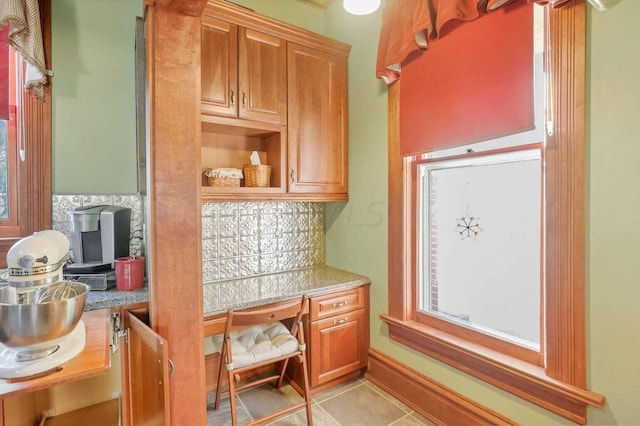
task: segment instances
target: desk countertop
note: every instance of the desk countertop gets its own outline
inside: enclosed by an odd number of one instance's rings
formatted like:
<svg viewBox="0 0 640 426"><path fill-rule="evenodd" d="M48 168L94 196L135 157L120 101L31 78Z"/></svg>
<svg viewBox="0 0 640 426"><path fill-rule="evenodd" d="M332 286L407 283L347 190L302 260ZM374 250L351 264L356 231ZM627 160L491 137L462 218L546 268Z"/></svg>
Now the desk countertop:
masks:
<svg viewBox="0 0 640 426"><path fill-rule="evenodd" d="M305 294L309 296L345 289L365 284L370 284L370 280L366 277L324 265L308 268L254 277L209 283L205 284L203 290L203 308L205 318L221 314L230 309L238 310L265 305L301 296Z"/></svg>

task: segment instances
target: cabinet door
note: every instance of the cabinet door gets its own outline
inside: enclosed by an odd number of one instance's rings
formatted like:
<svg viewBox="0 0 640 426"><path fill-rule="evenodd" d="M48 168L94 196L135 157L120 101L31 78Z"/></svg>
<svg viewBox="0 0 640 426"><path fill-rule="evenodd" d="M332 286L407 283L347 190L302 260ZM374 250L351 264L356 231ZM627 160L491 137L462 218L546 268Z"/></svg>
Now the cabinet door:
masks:
<svg viewBox="0 0 640 426"><path fill-rule="evenodd" d="M285 124L287 107L286 90L286 44L284 40L249 29L239 27L239 117L244 119L267 122L278 124Z"/></svg>
<svg viewBox="0 0 640 426"><path fill-rule="evenodd" d="M237 29L236 25L204 15L202 19L201 36L201 104L202 112L227 117L237 117L238 100L237 91Z"/></svg>
<svg viewBox="0 0 640 426"><path fill-rule="evenodd" d="M365 310L362 309L310 323L310 381L312 387L328 382L365 367L367 362L367 332Z"/></svg>
<svg viewBox="0 0 640 426"><path fill-rule="evenodd" d="M347 57L331 54L295 44L288 43L288 130L289 192L304 193L347 193Z"/></svg>
<svg viewBox="0 0 640 426"><path fill-rule="evenodd" d="M170 424L169 407L169 366L167 342L146 324L148 314L144 312L133 313L129 311L124 311L124 326L128 331L125 347L125 352L122 370L123 376L123 426L148 425L161 426Z"/></svg>

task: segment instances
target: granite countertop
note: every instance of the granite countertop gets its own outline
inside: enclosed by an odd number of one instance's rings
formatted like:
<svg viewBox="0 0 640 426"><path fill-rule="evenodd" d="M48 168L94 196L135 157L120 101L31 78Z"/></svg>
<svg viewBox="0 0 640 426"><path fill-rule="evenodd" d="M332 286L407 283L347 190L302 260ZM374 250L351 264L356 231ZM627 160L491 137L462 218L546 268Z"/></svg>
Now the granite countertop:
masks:
<svg viewBox="0 0 640 426"><path fill-rule="evenodd" d="M265 275L207 283L203 287L203 312L205 317L221 314L230 309L239 310L268 304L301 296L305 294L311 296L371 283L367 277L324 265L307 268ZM127 305L148 301L148 288L146 284L142 289L129 291L120 291L113 289L102 291L92 291L88 293L85 310L89 311L97 309Z"/></svg>
<svg viewBox="0 0 640 426"><path fill-rule="evenodd" d="M308 268L240 279L213 282L205 284L203 290L203 309L205 317L217 315L224 313L230 309L238 310L265 305L301 296L305 294L309 296L345 289L366 284L370 284L370 280L366 277L324 265Z"/></svg>
<svg viewBox="0 0 640 426"><path fill-rule="evenodd" d="M148 293L148 288L146 285L142 288L137 290L124 291L120 291L115 288L102 291L96 290L90 291L87 295L85 306L85 311L89 311L103 308L107 308L128 305L143 302L147 302L149 298Z"/></svg>

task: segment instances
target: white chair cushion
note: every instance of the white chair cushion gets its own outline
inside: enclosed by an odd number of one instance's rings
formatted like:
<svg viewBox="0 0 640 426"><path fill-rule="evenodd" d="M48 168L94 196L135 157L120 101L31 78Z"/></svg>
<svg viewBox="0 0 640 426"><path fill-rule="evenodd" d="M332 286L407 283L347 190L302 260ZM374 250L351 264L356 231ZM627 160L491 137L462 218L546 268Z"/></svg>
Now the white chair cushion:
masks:
<svg viewBox="0 0 640 426"><path fill-rule="evenodd" d="M272 323L262 324L234 331L230 334L231 348L233 364L231 369L236 369L292 353L298 350L298 341L281 322L274 322ZM212 337L212 342L221 349L224 336L221 334Z"/></svg>

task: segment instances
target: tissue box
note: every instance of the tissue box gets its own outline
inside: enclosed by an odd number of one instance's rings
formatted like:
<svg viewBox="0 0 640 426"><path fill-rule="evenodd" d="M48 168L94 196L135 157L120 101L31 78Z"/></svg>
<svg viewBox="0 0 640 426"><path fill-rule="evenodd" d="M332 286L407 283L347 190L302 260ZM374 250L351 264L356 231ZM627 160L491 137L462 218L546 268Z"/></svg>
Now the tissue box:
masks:
<svg viewBox="0 0 640 426"><path fill-rule="evenodd" d="M246 165L243 167L243 171L245 182L245 187L270 187L270 182L271 166L265 165Z"/></svg>
<svg viewBox="0 0 640 426"><path fill-rule="evenodd" d="M208 186L223 187L239 187L241 179L243 178L243 174L242 170L233 168L217 168L213 169L207 168L203 173L207 179Z"/></svg>

